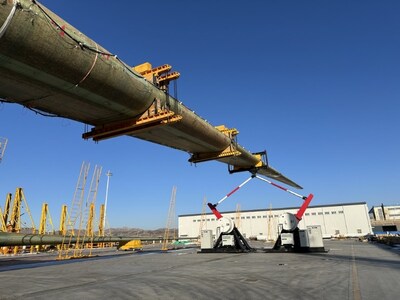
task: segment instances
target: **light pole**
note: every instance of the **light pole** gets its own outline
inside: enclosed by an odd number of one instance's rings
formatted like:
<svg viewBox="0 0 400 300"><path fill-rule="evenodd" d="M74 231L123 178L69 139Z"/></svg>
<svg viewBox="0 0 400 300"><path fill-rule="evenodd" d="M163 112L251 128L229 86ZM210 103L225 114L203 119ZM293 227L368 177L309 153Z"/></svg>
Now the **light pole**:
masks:
<svg viewBox="0 0 400 300"><path fill-rule="evenodd" d="M103 228L105 228L106 216L107 204L108 198L109 184L110 178L112 175L112 174L109 169L109 171L106 174L107 178L106 193L105 200L104 213Z"/></svg>

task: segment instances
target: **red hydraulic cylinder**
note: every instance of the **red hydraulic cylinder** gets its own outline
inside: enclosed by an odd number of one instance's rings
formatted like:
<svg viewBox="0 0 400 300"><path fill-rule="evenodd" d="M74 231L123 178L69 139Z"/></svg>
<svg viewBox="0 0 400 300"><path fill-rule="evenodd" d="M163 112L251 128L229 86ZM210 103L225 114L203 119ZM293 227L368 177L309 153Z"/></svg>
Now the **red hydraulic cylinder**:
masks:
<svg viewBox="0 0 400 300"><path fill-rule="evenodd" d="M308 207L313 197L313 194L310 194L304 201L302 205L298 211L295 216L299 222L301 220L303 215L305 211Z"/></svg>
<svg viewBox="0 0 400 300"><path fill-rule="evenodd" d="M216 206L211 203L208 203L208 205L211 210L216 217L218 219L222 218L222 214L216 209Z"/></svg>

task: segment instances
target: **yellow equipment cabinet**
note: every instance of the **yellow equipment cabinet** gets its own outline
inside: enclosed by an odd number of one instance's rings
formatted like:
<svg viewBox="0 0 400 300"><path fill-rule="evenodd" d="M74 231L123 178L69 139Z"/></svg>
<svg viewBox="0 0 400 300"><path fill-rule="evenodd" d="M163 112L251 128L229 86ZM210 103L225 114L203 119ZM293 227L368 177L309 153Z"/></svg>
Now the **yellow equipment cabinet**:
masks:
<svg viewBox="0 0 400 300"><path fill-rule="evenodd" d="M128 251L129 250L135 251L139 251L143 250L141 240L132 240L128 242L127 243L122 245L118 247L118 250Z"/></svg>

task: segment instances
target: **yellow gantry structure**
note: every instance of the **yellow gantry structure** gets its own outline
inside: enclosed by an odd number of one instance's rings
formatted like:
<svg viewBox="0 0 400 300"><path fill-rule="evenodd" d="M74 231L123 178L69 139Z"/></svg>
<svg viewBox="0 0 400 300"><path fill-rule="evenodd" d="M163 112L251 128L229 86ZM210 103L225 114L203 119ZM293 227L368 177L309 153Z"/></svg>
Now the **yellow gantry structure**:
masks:
<svg viewBox="0 0 400 300"><path fill-rule="evenodd" d="M49 223L51 227L51 231L54 235L54 226L49 210L47 202L42 204L42 209L40 221L39 230L38 234L46 234L47 230L47 223Z"/></svg>
<svg viewBox="0 0 400 300"><path fill-rule="evenodd" d="M17 188L15 193L13 202L11 218L9 222L12 228L11 231L14 232L20 232L21 228L21 223L22 209L23 207L25 211L29 217L31 224L32 233L36 233L36 229L33 218L32 216L26 199L22 188Z"/></svg>
<svg viewBox="0 0 400 300"><path fill-rule="evenodd" d="M53 236L55 233L53 222L49 211L48 205L47 203L43 203L42 205L42 209L39 228L38 234L39 234L43 235L47 233L47 223L49 223L51 227L51 232ZM39 251L44 249L47 246L45 245L37 245L37 248Z"/></svg>
<svg viewBox="0 0 400 300"><path fill-rule="evenodd" d="M60 217L59 232L59 234L65 236L67 233L67 207L66 205L62 205Z"/></svg>
<svg viewBox="0 0 400 300"><path fill-rule="evenodd" d="M93 239L94 234L93 227L94 220L95 214L95 205L94 203L90 203L89 210L89 214L87 222L86 233L87 236L91 239Z"/></svg>
<svg viewBox="0 0 400 300"><path fill-rule="evenodd" d="M24 209L24 213L28 215L31 223L30 228L33 234L37 233L33 218L32 216L26 199L22 188L17 188L14 196L10 219L6 224L8 232L14 232L19 233L22 227L21 225L22 209ZM17 254L19 248L14 246L14 254ZM33 252L33 247L31 247L31 252ZM8 201L8 197L6 201Z"/></svg>
<svg viewBox="0 0 400 300"><path fill-rule="evenodd" d="M99 227L99 234L97 234L101 237L104 237L105 233L105 205L103 204L101 204L100 209Z"/></svg>

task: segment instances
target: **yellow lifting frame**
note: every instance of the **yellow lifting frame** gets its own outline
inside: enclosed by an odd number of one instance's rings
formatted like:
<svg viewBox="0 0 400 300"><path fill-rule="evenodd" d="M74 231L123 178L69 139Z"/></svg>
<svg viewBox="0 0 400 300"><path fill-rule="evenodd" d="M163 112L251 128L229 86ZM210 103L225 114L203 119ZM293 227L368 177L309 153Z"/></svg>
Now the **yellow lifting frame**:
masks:
<svg viewBox="0 0 400 300"><path fill-rule="evenodd" d="M215 126L216 129L230 137L233 137L239 134L239 131L235 128L228 128L224 125L218 125L220 126Z"/></svg>
<svg viewBox="0 0 400 300"><path fill-rule="evenodd" d="M47 222L49 222L52 228L52 232L54 233L54 227L53 223L49 210L47 202L42 204L42 209L40 222L39 229L39 234L46 234L46 228Z"/></svg>
<svg viewBox="0 0 400 300"><path fill-rule="evenodd" d="M166 125L180 121L183 117L175 114L173 111L166 110L168 109L164 109L156 113L140 118L136 120L132 120L124 122L120 122L97 127L93 128L90 132L85 133L81 136L85 139L90 139L91 137L94 141L98 141L123 135L127 135L132 134L139 131L148 130L157 126Z"/></svg>
<svg viewBox="0 0 400 300"><path fill-rule="evenodd" d="M20 232L21 228L21 213L22 201L25 205L25 210L27 213L30 219L32 228L32 233L36 233L36 228L27 202L22 188L17 188L16 191L14 198L12 213L10 222L13 227L13 231L16 232Z"/></svg>
<svg viewBox="0 0 400 300"><path fill-rule="evenodd" d="M22 204L23 202L25 206L25 210L31 220L32 232L34 235L36 232L36 228L27 202L22 188L17 188L15 193L14 198L11 217L10 221L11 231L19 233L21 229L21 218L22 214L21 213ZM13 253L16 254L18 253L19 247L15 245ZM31 253L33 253L33 251L34 247L31 247Z"/></svg>
<svg viewBox="0 0 400 300"><path fill-rule="evenodd" d="M180 77L180 73L178 72L171 72L173 73L168 73L168 74L157 77L158 83L160 85L168 85L170 81L178 79Z"/></svg>
<svg viewBox="0 0 400 300"><path fill-rule="evenodd" d="M169 73L173 66L166 64L155 68L154 69L150 63L147 62L140 65L133 67L132 69L140 74L148 81L158 86L159 88L164 89L169 85L170 81L178 79L180 77L180 73L176 71Z"/></svg>
<svg viewBox="0 0 400 300"><path fill-rule="evenodd" d="M261 151L263 152L252 153L252 154L259 162L255 165L250 168L242 168L231 165L228 166L229 173L234 173L248 171L252 171L252 172L258 169L267 168L268 166L267 154L266 151Z"/></svg>
<svg viewBox="0 0 400 300"><path fill-rule="evenodd" d="M241 155L241 152L236 150L236 142L235 138L236 136L239 132L237 129L233 128L229 129L224 125L214 127L222 133L229 137L231 141L230 145L225 149L222 151L216 152L212 152L194 153L189 160L189 162L195 163L213 160L215 160L227 157L237 156Z"/></svg>
<svg viewBox="0 0 400 300"><path fill-rule="evenodd" d="M158 76L163 73L169 72L172 68L172 66L167 64L165 64L161 66L153 68L152 69L152 65L150 63L146 62L146 63L133 67L134 70L144 76L147 75L151 74L157 76Z"/></svg>

